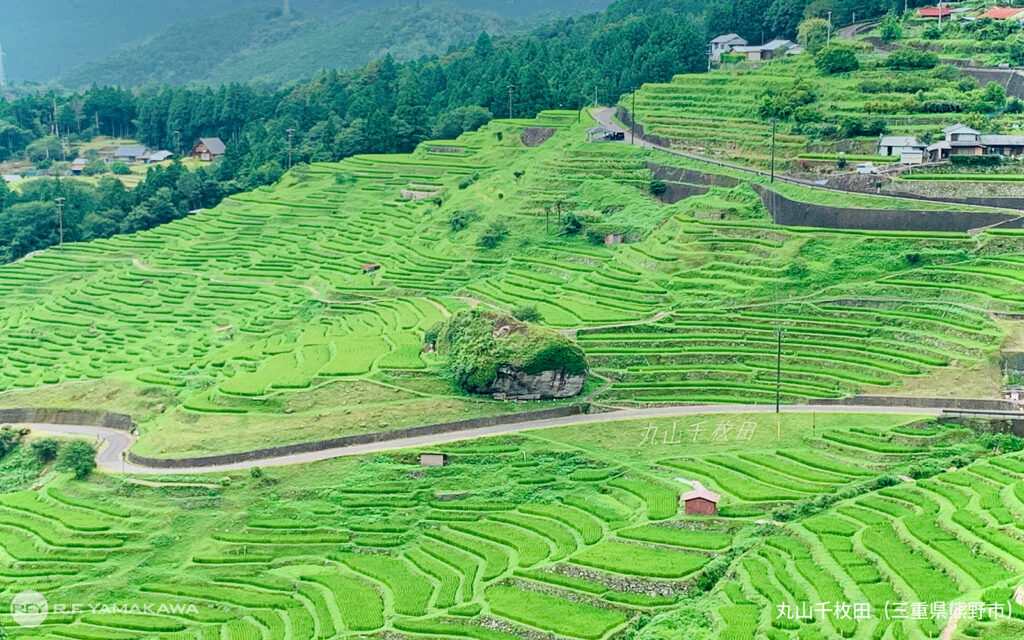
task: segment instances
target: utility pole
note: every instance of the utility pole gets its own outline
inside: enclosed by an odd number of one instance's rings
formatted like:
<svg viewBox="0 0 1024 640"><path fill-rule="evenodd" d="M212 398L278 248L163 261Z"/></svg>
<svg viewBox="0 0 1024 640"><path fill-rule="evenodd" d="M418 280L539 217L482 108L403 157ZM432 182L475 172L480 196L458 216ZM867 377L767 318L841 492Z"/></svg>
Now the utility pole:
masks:
<svg viewBox="0 0 1024 640"><path fill-rule="evenodd" d="M784 331L781 327L776 329L777 345L777 355L776 378L776 414L780 413L781 383L781 366L782 344L782 338Z"/></svg>
<svg viewBox="0 0 1024 640"><path fill-rule="evenodd" d="M631 144L635 144L635 133L637 117L636 108L636 95L638 88L634 87L632 94L632 110L630 119L631 133Z"/></svg>
<svg viewBox="0 0 1024 640"><path fill-rule="evenodd" d="M63 208L66 198L62 196L55 197L55 203L57 208L57 212L59 233L59 246L61 251L63 251L64 232L63 229Z"/></svg>
<svg viewBox="0 0 1024 640"><path fill-rule="evenodd" d="M5 70L4 59L5 55L2 49L2 45L0 45L0 89L6 88L7 84L7 80Z"/></svg>
<svg viewBox="0 0 1024 640"><path fill-rule="evenodd" d="M775 181L775 157L776 137L777 121L774 117L772 120L772 135L771 150L770 179L772 183Z"/></svg>
<svg viewBox="0 0 1024 640"><path fill-rule="evenodd" d="M595 85L594 92L594 107L598 107L598 87L599 86Z"/></svg>
<svg viewBox="0 0 1024 640"><path fill-rule="evenodd" d="M175 142L175 150L176 154L180 157L181 153L181 131L176 129L173 133Z"/></svg>
<svg viewBox="0 0 1024 640"><path fill-rule="evenodd" d="M938 28L941 29L942 23L942 8L943 3L941 1L937 3L938 12Z"/></svg>
<svg viewBox="0 0 1024 640"><path fill-rule="evenodd" d="M295 128L289 128L286 130L288 137L288 169L290 170L292 166L293 136L295 132Z"/></svg>
<svg viewBox="0 0 1024 640"><path fill-rule="evenodd" d="M516 87L515 83L511 83L507 86L508 92L508 118L512 120L513 114L513 93Z"/></svg>
<svg viewBox="0 0 1024 640"><path fill-rule="evenodd" d="M828 11L828 20L827 43L827 47L830 46L831 33L832 29L832 11Z"/></svg>
<svg viewBox="0 0 1024 640"><path fill-rule="evenodd" d="M291 15L290 4L290 0L283 0L283 6L282 15L285 17L290 17Z"/></svg>

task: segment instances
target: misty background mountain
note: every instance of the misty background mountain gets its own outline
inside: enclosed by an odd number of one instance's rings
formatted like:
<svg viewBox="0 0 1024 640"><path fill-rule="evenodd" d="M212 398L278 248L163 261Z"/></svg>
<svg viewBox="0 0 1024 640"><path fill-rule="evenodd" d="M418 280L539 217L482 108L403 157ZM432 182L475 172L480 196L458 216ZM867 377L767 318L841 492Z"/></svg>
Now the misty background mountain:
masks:
<svg viewBox="0 0 1024 640"><path fill-rule="evenodd" d="M496 33L519 31L539 23L539 15L574 14L602 9L610 0L449 0L444 5L405 0L290 0L291 16L282 16L283 4L245 0L164 0L158 3L133 0L15 0L6 3L0 19L0 41L6 54L7 77L13 81L47 82L57 80L70 88L95 83L134 86L141 84L264 80L278 82L309 78L322 68L353 68L389 51L397 59L409 59L446 52L452 46L474 38L483 30Z"/></svg>

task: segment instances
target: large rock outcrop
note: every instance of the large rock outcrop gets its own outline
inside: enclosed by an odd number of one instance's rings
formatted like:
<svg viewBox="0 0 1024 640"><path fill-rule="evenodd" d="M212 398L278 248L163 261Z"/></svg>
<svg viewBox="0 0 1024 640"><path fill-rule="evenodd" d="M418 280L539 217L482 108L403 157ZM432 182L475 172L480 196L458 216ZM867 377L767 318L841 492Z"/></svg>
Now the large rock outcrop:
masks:
<svg viewBox="0 0 1024 640"><path fill-rule="evenodd" d="M540 398L551 398L556 399L572 397L580 393L586 380L586 373L578 374L571 374L562 369L543 371L537 374L527 374L522 369L508 365L502 365L498 369L495 377L485 389L486 393L503 394L509 397L527 397L536 396Z"/></svg>
<svg viewBox="0 0 1024 640"><path fill-rule="evenodd" d="M572 397L580 393L586 380L588 368L582 349L569 338L543 327L493 312L474 309L455 314L431 330L428 340L445 360L450 376L459 387L471 393L501 394L509 398L548 399Z"/></svg>

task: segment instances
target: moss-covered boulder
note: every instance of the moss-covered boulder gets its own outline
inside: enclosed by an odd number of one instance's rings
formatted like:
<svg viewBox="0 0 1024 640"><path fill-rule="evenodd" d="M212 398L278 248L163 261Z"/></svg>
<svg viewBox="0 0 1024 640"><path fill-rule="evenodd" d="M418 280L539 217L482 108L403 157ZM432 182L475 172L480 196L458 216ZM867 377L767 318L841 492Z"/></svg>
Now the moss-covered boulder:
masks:
<svg viewBox="0 0 1024 640"><path fill-rule="evenodd" d="M503 393L510 397L567 398L579 394L587 377L587 365L582 349L569 338L545 328L496 313L475 309L456 313L434 328L428 336L440 356L444 357L451 377L460 388L473 393Z"/></svg>

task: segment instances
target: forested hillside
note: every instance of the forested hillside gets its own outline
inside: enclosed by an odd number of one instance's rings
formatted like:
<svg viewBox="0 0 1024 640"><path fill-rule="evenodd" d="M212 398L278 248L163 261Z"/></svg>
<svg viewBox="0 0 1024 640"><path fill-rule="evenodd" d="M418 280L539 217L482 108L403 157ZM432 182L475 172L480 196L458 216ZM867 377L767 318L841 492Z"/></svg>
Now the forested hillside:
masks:
<svg viewBox="0 0 1024 640"><path fill-rule="evenodd" d="M351 72L331 71L288 90L270 90L239 84L210 88L166 88L138 93L107 87L70 95L34 94L9 103L0 101L0 161L25 155L27 146L49 145L57 154L61 144L51 133L55 128L73 143L99 134L134 137L151 147L186 151L199 136L218 136L229 143L223 160L198 177L198 182L217 181L205 187L207 193L233 193L275 181L287 163L290 128L294 163L338 160L362 152L405 152L428 138L451 138L485 124L495 115L509 115L509 85L513 85L512 116L531 116L551 105L576 109L596 99L606 103L645 81L667 81L674 73L699 71L706 65L703 29L696 18L665 9L649 13L601 13L558 22L528 34L491 39L487 34L444 57L397 64L390 56ZM75 237L83 240L151 226L180 216L192 208L187 199L192 187L178 188L176 179L166 192L154 191L157 198L125 202L128 219L144 224L86 224L96 217L120 220L124 214L97 206L102 194L68 201L67 219L82 221ZM39 199L30 204L19 198L18 218L0 204L0 246L6 260L55 243L50 214L29 215L27 207L48 207L53 190L38 190Z"/></svg>
<svg viewBox="0 0 1024 640"><path fill-rule="evenodd" d="M324 69L353 69L389 53L399 61L446 53L450 47L474 40L483 31L493 34L504 33L522 24L495 15L466 10L449 3L427 4L419 9L395 6L365 11L352 20L330 23L306 14L281 15L280 9L265 4L248 7L217 18L189 20L175 23L151 39L123 47L101 59L80 65L60 76L57 81L65 87L82 87L94 84L130 87L151 83L182 84L200 82L216 85L231 82L262 82L287 83L311 78ZM203 46L182 46L187 42L201 42Z"/></svg>
<svg viewBox="0 0 1024 640"><path fill-rule="evenodd" d="M179 21L211 19L245 7L270 4L281 10L280 0L166 0L159 2L126 2L122 0L14 0L4 3L3 17L0 21L0 39L7 54L8 77L13 80L45 82L78 65L101 58L121 46L144 41ZM546 12L569 14L600 10L608 4L607 0L466 0L452 0L453 4L466 10L494 13L507 17L522 18ZM407 10L421 4L419 0L289 0L293 12L332 21L351 20L364 10L386 7L403 7ZM212 38L198 40L190 38L180 43L183 49L193 52L212 46L218 46L221 39L238 37L225 27Z"/></svg>

